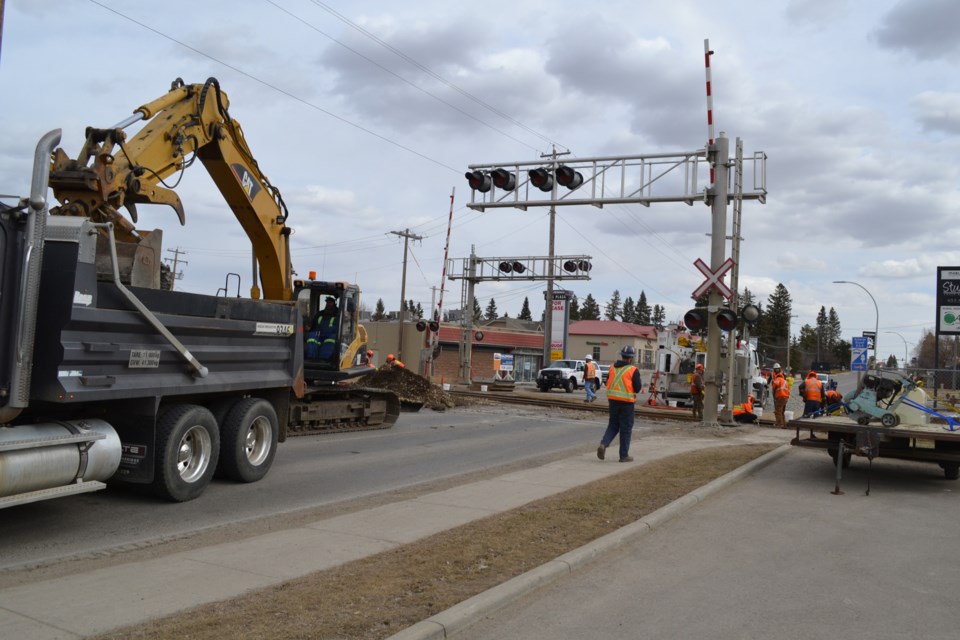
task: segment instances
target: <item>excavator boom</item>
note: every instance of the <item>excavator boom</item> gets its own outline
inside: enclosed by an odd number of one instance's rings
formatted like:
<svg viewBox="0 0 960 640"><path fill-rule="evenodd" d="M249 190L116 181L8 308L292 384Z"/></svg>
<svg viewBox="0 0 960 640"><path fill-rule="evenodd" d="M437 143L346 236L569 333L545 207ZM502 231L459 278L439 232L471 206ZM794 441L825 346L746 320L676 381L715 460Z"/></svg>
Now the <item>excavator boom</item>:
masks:
<svg viewBox="0 0 960 640"><path fill-rule="evenodd" d="M49 182L60 205L50 213L88 217L97 222L114 222L114 235L121 242L140 243L145 235L135 228L138 204L167 204L176 211L181 224L186 223L182 202L166 180L188 168L196 159L200 159L250 240L259 272L263 298L269 300L293 300L292 268L289 251L290 228L286 226L287 210L280 193L261 171L246 142L240 125L228 112L229 100L213 77L202 84L185 85L179 78L167 94L137 108L132 116L110 129L88 128L86 140L76 159L72 159L61 149L55 150ZM141 130L130 136L123 129L139 121L147 121ZM250 297L258 299L261 293L255 275ZM125 207L133 223L118 212Z"/></svg>

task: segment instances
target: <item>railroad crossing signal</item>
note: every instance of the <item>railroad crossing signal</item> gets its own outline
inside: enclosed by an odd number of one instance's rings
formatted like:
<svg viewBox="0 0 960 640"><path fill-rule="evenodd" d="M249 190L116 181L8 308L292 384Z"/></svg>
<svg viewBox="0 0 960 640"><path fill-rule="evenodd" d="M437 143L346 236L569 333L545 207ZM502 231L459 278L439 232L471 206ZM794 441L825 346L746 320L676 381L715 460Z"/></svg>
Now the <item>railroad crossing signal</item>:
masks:
<svg viewBox="0 0 960 640"><path fill-rule="evenodd" d="M733 294L731 290L721 279L735 264L731 258L727 258L720 266L716 272L713 272L699 257L694 264L706 277L706 280L693 292L692 297L695 299L700 298L712 288L716 289L724 298L728 300L732 298Z"/></svg>

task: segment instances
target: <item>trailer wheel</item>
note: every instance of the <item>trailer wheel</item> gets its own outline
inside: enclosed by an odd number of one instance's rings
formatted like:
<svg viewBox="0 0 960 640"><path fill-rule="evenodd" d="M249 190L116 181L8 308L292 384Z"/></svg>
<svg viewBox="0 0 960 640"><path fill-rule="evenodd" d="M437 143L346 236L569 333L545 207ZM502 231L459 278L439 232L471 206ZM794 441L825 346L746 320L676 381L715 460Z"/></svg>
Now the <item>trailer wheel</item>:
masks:
<svg viewBox="0 0 960 640"><path fill-rule="evenodd" d="M564 382L564 388L567 393L571 393L577 388L577 384L575 379L571 378Z"/></svg>
<svg viewBox="0 0 960 640"><path fill-rule="evenodd" d="M865 426L869 424L869 417L862 416L857 419L857 423L862 426Z"/></svg>
<svg viewBox="0 0 960 640"><path fill-rule="evenodd" d="M218 475L239 482L255 482L263 478L270 469L277 449L279 429L277 415L271 403L264 399L251 397L238 401L226 417L221 425L220 457Z"/></svg>
<svg viewBox="0 0 960 640"><path fill-rule="evenodd" d="M205 407L185 404L172 406L161 415L157 424L156 467L152 488L156 494L171 501L180 502L191 500L201 495L208 485L216 467L220 449L219 431L213 414Z"/></svg>

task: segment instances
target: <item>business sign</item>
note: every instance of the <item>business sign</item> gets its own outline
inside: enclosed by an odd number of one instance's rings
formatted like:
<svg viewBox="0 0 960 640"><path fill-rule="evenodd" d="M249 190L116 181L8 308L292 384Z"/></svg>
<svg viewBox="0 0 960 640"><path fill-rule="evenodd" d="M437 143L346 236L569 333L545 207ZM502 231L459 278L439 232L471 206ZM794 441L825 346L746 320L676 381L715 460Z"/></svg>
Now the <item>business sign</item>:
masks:
<svg viewBox="0 0 960 640"><path fill-rule="evenodd" d="M514 369L514 354L506 354L494 353L494 366L495 370L505 372L512 372Z"/></svg>
<svg viewBox="0 0 960 640"><path fill-rule="evenodd" d="M551 328L550 332L551 340L549 347L551 361L562 360L565 356L569 321L569 299L572 292L564 290L553 290Z"/></svg>
<svg viewBox="0 0 960 640"><path fill-rule="evenodd" d="M936 302L937 310L937 321L936 326L938 335L960 335L960 267L937 267L937 276Z"/></svg>

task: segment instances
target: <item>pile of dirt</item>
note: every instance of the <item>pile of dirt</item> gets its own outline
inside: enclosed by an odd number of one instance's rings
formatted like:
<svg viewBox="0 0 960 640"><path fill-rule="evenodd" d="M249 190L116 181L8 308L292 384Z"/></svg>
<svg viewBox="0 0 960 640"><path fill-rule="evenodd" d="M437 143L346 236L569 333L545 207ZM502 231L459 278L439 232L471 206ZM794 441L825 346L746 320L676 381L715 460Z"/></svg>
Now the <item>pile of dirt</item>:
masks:
<svg viewBox="0 0 960 640"><path fill-rule="evenodd" d="M392 391L397 394L402 403L419 404L435 410L443 410L456 405L452 395L443 391L438 385L433 384L427 379L405 368L385 365L363 380L364 386Z"/></svg>

